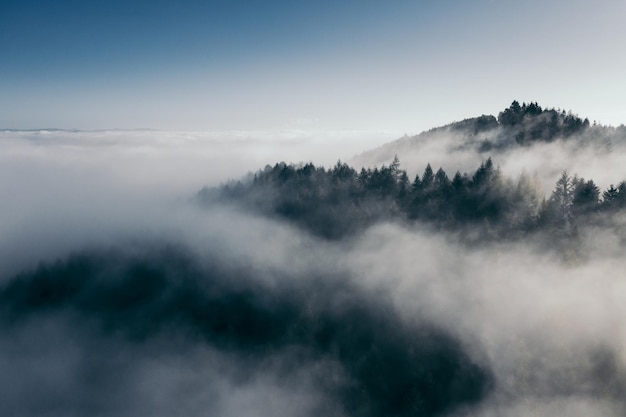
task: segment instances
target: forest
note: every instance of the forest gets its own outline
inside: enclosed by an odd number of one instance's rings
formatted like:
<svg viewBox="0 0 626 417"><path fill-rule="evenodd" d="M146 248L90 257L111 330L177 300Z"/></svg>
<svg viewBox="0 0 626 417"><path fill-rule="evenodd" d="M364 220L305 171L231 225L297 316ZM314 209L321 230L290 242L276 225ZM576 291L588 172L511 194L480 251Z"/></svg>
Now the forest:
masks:
<svg viewBox="0 0 626 417"><path fill-rule="evenodd" d="M519 239L535 233L549 232L553 238L574 237L579 225L601 221L603 215L611 214L626 208L626 181L622 181L602 191L593 181L563 171L550 196L544 196L536 183L526 174L515 180L506 177L489 157L473 173L456 172L450 177L442 167L434 171L429 163L422 172L410 180L397 155L390 164L373 168L362 168L360 172L340 161L332 168L317 167L310 163L299 165L280 163L269 166L244 180L229 183L218 188L205 188L198 193L199 201L206 204L217 201L235 204L248 210L288 220L320 237L338 239L358 232L378 221L417 222L428 224L436 229L449 231L478 230L481 238L498 239Z"/></svg>
<svg viewBox="0 0 626 417"><path fill-rule="evenodd" d="M144 131L134 142L121 133L90 133L92 141L80 140L82 133L51 132L52 142L30 133L4 133L14 167L28 163L20 172L26 184L1 188L8 210L4 210L0 300L0 414L26 416L199 416L460 417L529 416L622 417L626 412L625 319L626 175L623 165L625 127L603 127L562 111L516 102L496 116L479 116L398 141L379 153L373 149L371 165L343 159L316 160L308 150L295 157L279 155L296 163L251 160L237 163L247 145L207 160L206 156L224 143ZM219 179L193 170L225 170ZM168 144L156 152L153 134ZM3 179L15 178L8 164Z"/></svg>

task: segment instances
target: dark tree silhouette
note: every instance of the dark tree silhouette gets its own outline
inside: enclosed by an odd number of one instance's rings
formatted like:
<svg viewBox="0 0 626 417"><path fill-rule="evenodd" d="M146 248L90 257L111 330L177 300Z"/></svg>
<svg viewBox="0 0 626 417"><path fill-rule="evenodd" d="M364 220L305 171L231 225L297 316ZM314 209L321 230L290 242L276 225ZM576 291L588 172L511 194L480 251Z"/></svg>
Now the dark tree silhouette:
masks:
<svg viewBox="0 0 626 417"><path fill-rule="evenodd" d="M626 181L601 193L594 181L571 176L564 170L548 199L542 199L537 187L523 174L516 183L503 177L490 157L471 174L456 172L451 181L442 167L434 174L430 164L425 167L422 177L416 175L412 185L397 156L389 166L362 168L358 174L351 166L340 161L330 170L308 164L298 166L279 163L272 167L268 166L254 175L252 180L230 183L218 189L204 189L199 193L200 199L206 203L217 201L233 203L254 211L288 220L322 237L336 239L359 232L379 221L418 221L428 223L442 229L455 230L471 227L492 236L521 237L529 233L547 231L561 237L571 237L576 228L600 212L612 212L626 208ZM524 104L519 111L529 107L531 112L539 112L540 107Z"/></svg>

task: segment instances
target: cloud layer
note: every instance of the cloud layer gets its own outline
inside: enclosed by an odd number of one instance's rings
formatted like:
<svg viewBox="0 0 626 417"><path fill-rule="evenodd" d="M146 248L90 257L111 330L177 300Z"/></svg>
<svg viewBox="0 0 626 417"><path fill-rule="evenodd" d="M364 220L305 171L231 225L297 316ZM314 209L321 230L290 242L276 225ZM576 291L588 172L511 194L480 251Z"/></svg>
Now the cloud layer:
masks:
<svg viewBox="0 0 626 417"><path fill-rule="evenodd" d="M381 223L345 240L321 240L291 225L217 204L204 210L192 202L193 195L203 184L215 184L260 167L258 143L208 141L163 132L35 133L3 133L0 196L3 200L0 284L0 371L0 410L7 415L171 415L276 416L351 415L548 416L563 412L573 416L621 416L624 412L626 320L623 248L626 241L626 218L619 214L595 225L582 225L579 236L582 258L571 261L547 252L535 240L483 243L468 248L452 233L436 232L425 226ZM516 175L518 171L536 172L540 181L550 184L552 175L567 168L601 184L620 180L619 148L610 153L556 142L493 156L505 175ZM435 167L437 154L442 164L475 169L479 154L460 150L441 156L455 138L448 142L432 141L432 152L415 153ZM303 161L312 148L284 143L269 141L267 158L285 154ZM399 155L406 169L423 169L423 162Z"/></svg>

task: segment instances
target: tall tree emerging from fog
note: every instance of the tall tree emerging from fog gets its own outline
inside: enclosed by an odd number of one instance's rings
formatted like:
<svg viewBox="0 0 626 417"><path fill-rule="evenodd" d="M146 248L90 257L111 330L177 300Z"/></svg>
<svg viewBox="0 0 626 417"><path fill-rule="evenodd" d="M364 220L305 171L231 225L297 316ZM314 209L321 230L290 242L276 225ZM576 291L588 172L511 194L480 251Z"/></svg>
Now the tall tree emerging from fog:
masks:
<svg viewBox="0 0 626 417"><path fill-rule="evenodd" d="M560 219L566 227L570 226L572 219L572 213L571 209L573 198L574 185L571 178L566 171L563 171L556 185L551 197L552 204L555 204L559 214Z"/></svg>

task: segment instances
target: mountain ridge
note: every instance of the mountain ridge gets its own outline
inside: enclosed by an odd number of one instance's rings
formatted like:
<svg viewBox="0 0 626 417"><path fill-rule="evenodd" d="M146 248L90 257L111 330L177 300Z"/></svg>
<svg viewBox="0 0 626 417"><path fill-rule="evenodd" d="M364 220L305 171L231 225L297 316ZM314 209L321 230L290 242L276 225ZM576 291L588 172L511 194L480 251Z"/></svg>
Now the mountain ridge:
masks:
<svg viewBox="0 0 626 417"><path fill-rule="evenodd" d="M372 149L367 150L354 157L355 165L371 166L390 162L395 154L400 155L431 140L437 141L448 140L450 145L443 151L451 151L471 149L487 157L491 153L503 152L514 148L529 147L538 144L561 141L572 142L582 145L593 144L602 147L618 142L626 142L626 128L623 124L617 127L596 124L569 111L552 108L542 108L537 102L523 103L514 100L509 107L494 115L482 115L468 118L433 128L411 136L407 135Z"/></svg>

